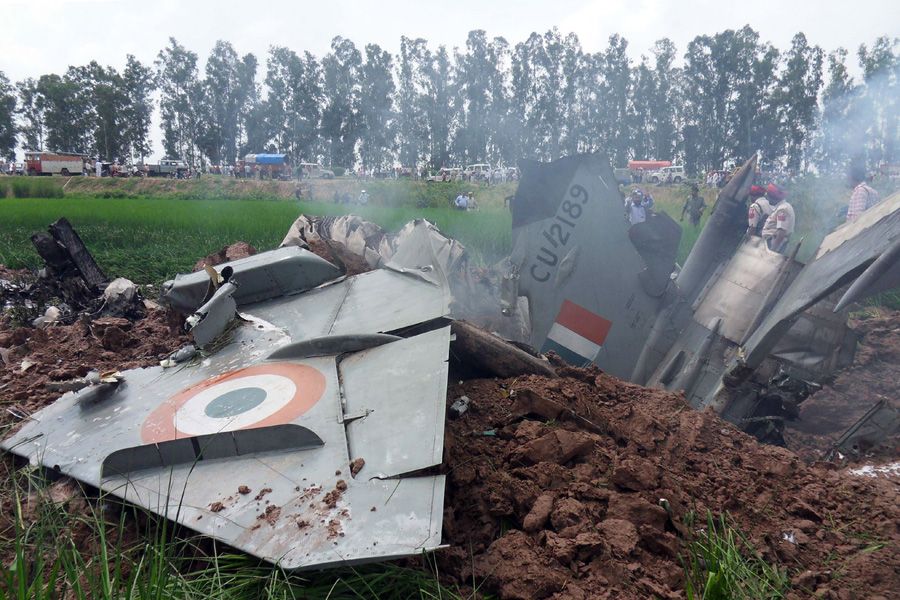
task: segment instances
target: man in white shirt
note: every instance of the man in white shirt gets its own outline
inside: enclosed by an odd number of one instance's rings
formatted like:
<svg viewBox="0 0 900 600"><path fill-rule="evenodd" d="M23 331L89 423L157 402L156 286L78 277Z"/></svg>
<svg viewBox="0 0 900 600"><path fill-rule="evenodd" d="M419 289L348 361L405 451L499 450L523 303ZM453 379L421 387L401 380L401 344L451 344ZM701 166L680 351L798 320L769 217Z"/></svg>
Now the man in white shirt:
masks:
<svg viewBox="0 0 900 600"><path fill-rule="evenodd" d="M762 236L766 241L770 250L783 254L795 227L795 216L794 209L786 199L786 194L783 189L776 185L770 183L766 189L766 197L773 206L773 212L767 219L762 231Z"/></svg>
<svg viewBox="0 0 900 600"><path fill-rule="evenodd" d="M468 198L465 193L461 193L456 197L455 202L455 207L459 210L467 210L468 206Z"/></svg>
<svg viewBox="0 0 900 600"><path fill-rule="evenodd" d="M773 211L773 207L765 197L765 189L758 185L752 185L750 189L750 195L751 203L748 210L748 225L747 234L753 236L760 236L763 227L766 221Z"/></svg>
<svg viewBox="0 0 900 600"><path fill-rule="evenodd" d="M625 215L631 225L646 221L647 215L647 204L643 193L639 190L635 190L626 198L625 205Z"/></svg>

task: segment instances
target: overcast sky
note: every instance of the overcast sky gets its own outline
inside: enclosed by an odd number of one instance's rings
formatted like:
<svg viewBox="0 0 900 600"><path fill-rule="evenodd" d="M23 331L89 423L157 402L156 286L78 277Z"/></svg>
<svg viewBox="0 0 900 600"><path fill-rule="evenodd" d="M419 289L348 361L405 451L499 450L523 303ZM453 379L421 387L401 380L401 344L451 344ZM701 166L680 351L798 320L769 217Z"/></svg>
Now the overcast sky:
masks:
<svg viewBox="0 0 900 600"><path fill-rule="evenodd" d="M743 3L718 0L502 0L453 0L438 2L427 0L326 0L311 2L307 0L0 0L0 69L13 81L50 72L62 73L70 65L96 61L122 68L129 53L150 64L171 35L203 60L218 38L231 42L239 53L256 53L263 71L269 46L281 45L322 55L328 51L330 40L340 34L360 46L374 42L393 52L398 49L400 36L427 38L433 48L439 44L463 47L468 30L483 29L491 36L503 36L513 45L533 31L543 32L556 25L562 33L576 32L585 51L603 50L609 35L616 32L627 38L632 59L639 60L661 36L674 40L681 56L691 38L749 24L766 40L783 50L789 47L791 37L798 31L828 51L841 46L850 49L855 65L855 51L861 43L869 44L880 35L900 38L900 0L749 0Z"/></svg>

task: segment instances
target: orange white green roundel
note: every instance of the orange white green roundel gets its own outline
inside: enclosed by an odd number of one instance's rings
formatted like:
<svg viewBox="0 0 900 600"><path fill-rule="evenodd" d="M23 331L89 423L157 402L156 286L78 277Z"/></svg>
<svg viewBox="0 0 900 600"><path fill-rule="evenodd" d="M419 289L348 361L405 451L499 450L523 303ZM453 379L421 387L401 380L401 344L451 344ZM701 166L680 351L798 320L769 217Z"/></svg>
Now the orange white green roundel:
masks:
<svg viewBox="0 0 900 600"><path fill-rule="evenodd" d="M228 431L258 428L289 423L301 416L316 404L324 392L326 380L321 372L311 366L289 363L272 363L243 368L217 376L185 389L164 402L145 419L141 432L142 442L155 443Z"/></svg>

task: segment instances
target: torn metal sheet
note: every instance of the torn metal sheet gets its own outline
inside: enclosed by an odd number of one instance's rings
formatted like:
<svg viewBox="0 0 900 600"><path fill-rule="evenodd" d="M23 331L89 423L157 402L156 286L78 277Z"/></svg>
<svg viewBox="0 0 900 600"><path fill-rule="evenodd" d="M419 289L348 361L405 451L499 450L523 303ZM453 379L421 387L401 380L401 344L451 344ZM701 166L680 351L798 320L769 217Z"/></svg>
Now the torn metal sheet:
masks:
<svg viewBox="0 0 900 600"><path fill-rule="evenodd" d="M216 269L220 272L229 267L232 271L231 277L239 286L233 297L239 306L309 290L343 275L340 269L309 251L296 247L285 247L218 265ZM170 306L183 313L191 313L206 300L210 280L208 274L203 270L188 274L179 274L175 279L164 283L162 298Z"/></svg>
<svg viewBox="0 0 900 600"><path fill-rule="evenodd" d="M835 232L840 234L842 242L834 247L835 241L826 239L831 250L824 252L804 267L778 302L744 345L745 355L741 367L746 366L752 368L761 363L796 320L800 314L841 287L851 283L864 274L866 269L880 257L891 250L900 236L900 193L883 200L878 220L863 228L851 228L856 234L848 238L845 231ZM869 295L861 292L858 298L864 298ZM900 284L899 280L893 284Z"/></svg>
<svg viewBox="0 0 900 600"><path fill-rule="evenodd" d="M630 376L662 303L660 296L673 267L680 229L664 214L655 214L631 237L629 223L625 220L623 200L608 162L598 155L576 155L546 164L529 161L521 161L522 179L512 205L514 246L510 261L511 267L518 275L518 293L528 298L531 321L532 345L544 352L552 350L573 364L582 365L593 362L609 373L621 377Z"/></svg>
<svg viewBox="0 0 900 600"><path fill-rule="evenodd" d="M82 402L80 393L70 393L38 413L1 447L112 494L290 570L401 557L436 548L440 542L445 477L428 475L401 477L404 473L440 464L443 444L443 413L447 379L448 327L341 357L326 356L292 360L263 360L274 333L241 321L231 341L210 360L177 369L147 368L124 372L121 384L99 402ZM355 478L350 475L350 461L360 456L367 464Z"/></svg>
<svg viewBox="0 0 900 600"><path fill-rule="evenodd" d="M388 333L416 323L423 323L449 314L450 294L446 286L428 282L417 275L385 269L379 269L327 285L303 294L283 299L271 300L247 307L246 311L286 331L294 341L344 334Z"/></svg>
<svg viewBox="0 0 900 600"><path fill-rule="evenodd" d="M202 348L214 340L222 333L236 316L236 303L233 296L237 288L233 283L229 282L222 285L205 304L197 309L186 321L188 327L197 346Z"/></svg>
<svg viewBox="0 0 900 600"><path fill-rule="evenodd" d="M235 272L194 316L194 337L200 345L233 322L229 336L204 360L117 373L118 385L106 384L67 394L41 411L0 447L91 485L287 569L315 568L409 556L440 545L444 487L444 476L416 474L441 463L450 330L446 325L408 338L386 334L444 318L450 310L447 285L409 271L383 270L336 281L306 293L270 298L282 286L294 292L318 279L304 276L281 278L270 262L295 272L306 257L295 247L254 256L254 265ZM205 272L173 287L187 303L209 280ZM239 319L234 319L236 296L267 300L243 306ZM311 272L333 276L332 265L319 269L315 259Z"/></svg>

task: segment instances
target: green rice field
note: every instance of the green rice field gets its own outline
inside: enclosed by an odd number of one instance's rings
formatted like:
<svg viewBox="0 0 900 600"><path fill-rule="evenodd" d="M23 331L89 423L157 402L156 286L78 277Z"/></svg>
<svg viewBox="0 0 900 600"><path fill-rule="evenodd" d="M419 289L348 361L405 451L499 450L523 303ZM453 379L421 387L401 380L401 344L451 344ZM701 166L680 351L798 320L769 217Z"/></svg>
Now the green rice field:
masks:
<svg viewBox="0 0 900 600"><path fill-rule="evenodd" d="M283 200L203 200L189 201L167 198L102 198L67 195L63 198L0 198L0 263L12 268L39 267L41 262L30 242L30 236L62 216L68 218L107 275L127 277L141 283L158 282L191 268L197 260L235 241L246 241L261 251L277 247L298 214L331 215L353 212L394 232L412 218L423 217L437 224L443 232L467 245L475 261L484 263L498 260L509 253L511 218L508 212L498 208L463 213L449 208L417 207L352 206Z"/></svg>

